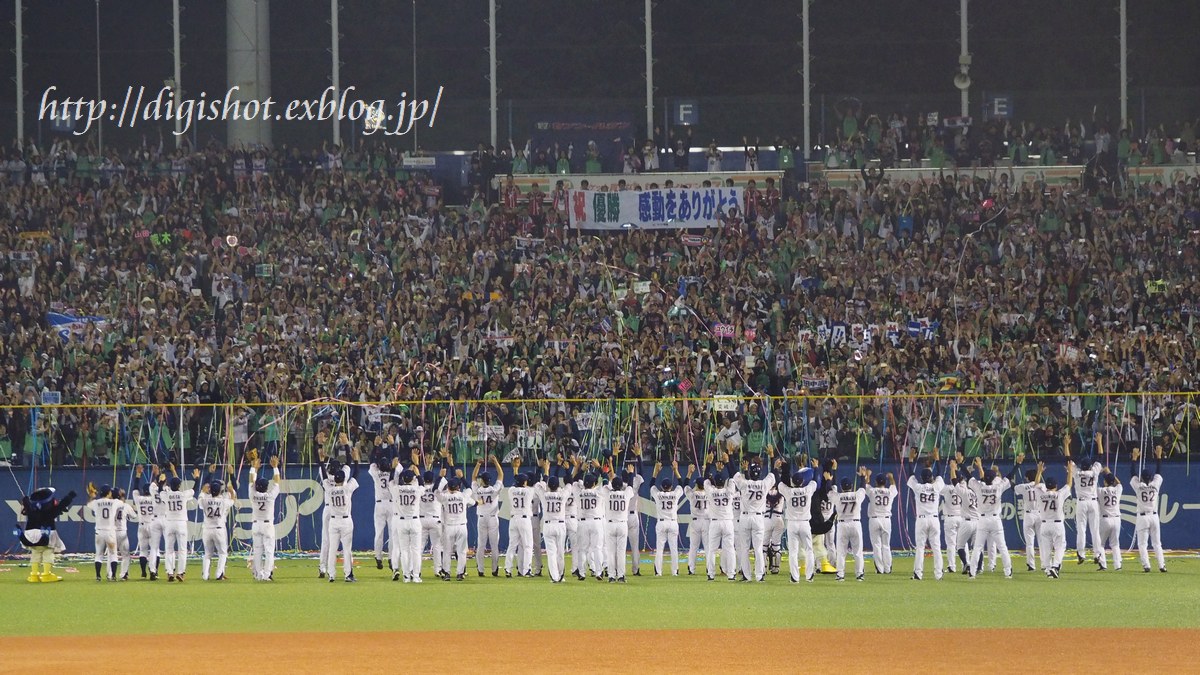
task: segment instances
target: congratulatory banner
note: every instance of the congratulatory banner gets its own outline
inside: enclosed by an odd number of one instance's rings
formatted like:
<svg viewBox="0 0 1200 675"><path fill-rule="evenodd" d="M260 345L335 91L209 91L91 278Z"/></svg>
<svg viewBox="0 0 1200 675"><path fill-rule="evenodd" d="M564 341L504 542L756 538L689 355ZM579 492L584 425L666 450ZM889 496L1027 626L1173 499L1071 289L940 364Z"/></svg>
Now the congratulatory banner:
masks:
<svg viewBox="0 0 1200 675"><path fill-rule="evenodd" d="M723 214L727 214L732 207L742 211L742 188L730 187L710 188L676 188L635 191L602 192L578 190L570 190L570 225L580 229L605 230L635 227L641 229L679 229L717 227Z"/></svg>

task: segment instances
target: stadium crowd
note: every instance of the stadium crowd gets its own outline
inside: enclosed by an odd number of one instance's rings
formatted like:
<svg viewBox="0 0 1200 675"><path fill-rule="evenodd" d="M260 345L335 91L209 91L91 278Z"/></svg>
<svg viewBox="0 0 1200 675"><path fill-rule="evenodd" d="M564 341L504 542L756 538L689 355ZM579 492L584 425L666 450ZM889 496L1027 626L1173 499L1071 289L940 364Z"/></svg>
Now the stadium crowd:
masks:
<svg viewBox="0 0 1200 675"><path fill-rule="evenodd" d="M36 404L44 390L61 392L62 403L275 403L320 400L525 399L814 394L811 430L807 401L783 404L804 413L814 455L843 455L863 428L892 452L904 423L878 399L850 403L825 394L1190 392L1195 388L1196 314L1200 305L1200 180L1143 183L1127 180L1123 141L1099 143L1085 173L1067 186L1012 182L1006 172L977 160L985 142L976 140L958 168L932 169L915 181L891 179L886 160L846 191L817 180L748 192L746 206L699 239L670 231L578 232L566 226L565 197L556 189L514 200L485 186L513 168L511 160L481 148L472 174L482 178L470 209L446 208L440 185L427 174L403 169L400 153L382 144L347 149L138 147L97 151L62 140L43 150L32 142L6 149L0 169L0 364L3 404ZM1107 424L1132 443L1149 431L1155 443L1200 445L1200 418L1190 398L1112 399L1114 415L1095 396L1037 398L1031 429L1042 429L1048 453L1071 428L1087 438ZM113 425L99 412L65 410L32 419L28 408L0 411L0 440L20 463L34 422L62 456L107 455ZM740 443L779 421L744 405L720 431ZM159 424L186 427L192 440L213 422L213 409L195 408L182 414L165 408ZM558 440L579 439L570 416L585 404L565 403L544 408ZM84 323L65 340L46 324L49 311L105 321ZM1009 422L971 419L961 434L981 439ZM883 148L870 118L845 141ZM513 429L525 420L516 406L497 405L489 414ZM254 431L255 414L239 413L241 440ZM734 325L734 338L716 338L713 323ZM399 414L396 433L412 435L414 421ZM1156 129L1140 142L1151 148L1165 143ZM1172 142L1171 151L1193 147L1193 134ZM1025 148L1037 145L1040 132L1024 131Z"/></svg>

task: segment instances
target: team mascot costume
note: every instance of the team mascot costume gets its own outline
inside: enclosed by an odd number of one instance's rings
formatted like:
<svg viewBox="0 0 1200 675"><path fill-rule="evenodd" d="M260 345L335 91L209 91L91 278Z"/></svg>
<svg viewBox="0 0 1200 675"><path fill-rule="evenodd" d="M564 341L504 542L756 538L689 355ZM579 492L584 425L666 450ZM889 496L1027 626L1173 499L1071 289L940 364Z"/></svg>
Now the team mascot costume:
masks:
<svg viewBox="0 0 1200 675"><path fill-rule="evenodd" d="M69 507L76 494L73 490L62 500L55 499L55 490L51 487L43 487L22 498L23 512L26 522L23 530L18 532L21 543L30 550L31 570L27 581L48 583L61 581L62 577L51 572L56 553L63 551L65 547L56 531L56 521Z"/></svg>

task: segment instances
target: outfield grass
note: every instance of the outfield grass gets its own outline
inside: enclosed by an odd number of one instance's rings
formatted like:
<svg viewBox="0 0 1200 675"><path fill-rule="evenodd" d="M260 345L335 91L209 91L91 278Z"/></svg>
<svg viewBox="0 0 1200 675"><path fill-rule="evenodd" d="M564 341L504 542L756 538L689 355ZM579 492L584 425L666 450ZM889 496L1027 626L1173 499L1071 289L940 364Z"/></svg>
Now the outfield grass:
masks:
<svg viewBox="0 0 1200 675"><path fill-rule="evenodd" d="M911 558L897 558L893 576L876 575L868 559L866 582L835 582L832 575L819 575L813 583L790 584L785 571L762 584L707 580L702 576L672 578L630 577L628 585L573 580L555 585L544 579L477 578L472 559L466 582L442 582L428 573L422 585L396 583L369 558L359 558L356 584L318 580L314 560L280 560L273 583L253 583L243 560L231 560L227 582L201 582L199 563L191 560L186 584L141 581L135 560L129 583L95 582L91 562L66 563L79 571L57 584L27 584L27 568L8 561L0 566L0 597L16 619L0 623L0 636L22 635L399 630L641 629L858 627L903 628L988 628L1093 627L1192 628L1200 626L1200 560L1192 555L1168 559L1169 574L1144 574L1136 560L1127 558L1122 573L1102 572L1069 558L1058 581L1025 570L1023 557L1014 557L1015 579L1005 580L998 570L971 581L958 574L934 583L929 561L924 582L911 581ZM653 566L643 563L642 574L652 574Z"/></svg>

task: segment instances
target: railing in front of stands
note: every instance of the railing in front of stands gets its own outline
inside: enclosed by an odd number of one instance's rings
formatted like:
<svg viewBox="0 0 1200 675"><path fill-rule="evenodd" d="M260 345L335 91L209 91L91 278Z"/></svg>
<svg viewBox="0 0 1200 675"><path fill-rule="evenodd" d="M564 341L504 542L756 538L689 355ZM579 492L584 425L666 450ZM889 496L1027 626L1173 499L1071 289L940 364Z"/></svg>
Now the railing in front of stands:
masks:
<svg viewBox="0 0 1200 675"><path fill-rule="evenodd" d="M367 461L381 452L404 455L448 452L455 463L469 464L493 455L505 460L520 455L527 461L559 454L601 459L615 448L638 449L645 459L700 464L709 453L799 455L854 461L891 460L916 452L924 457L938 448L943 457L961 451L966 457L1000 461L1023 454L1032 459L1061 457L1065 438L1077 454L1099 455L1096 437L1114 462L1137 448L1148 456L1160 445L1166 459L1190 462L1192 451L1200 451L1200 396L1192 393L1104 393L985 395L945 391L936 394L851 396L815 391L829 384L816 379L806 383L810 395L771 397L718 396L707 398L680 396L652 399L493 399L466 401L426 400L353 403L339 400L202 404L91 404L0 407L0 462L21 466L121 465L175 461L184 464L241 463L248 449L279 456L286 462L311 462L322 456L342 456Z"/></svg>

